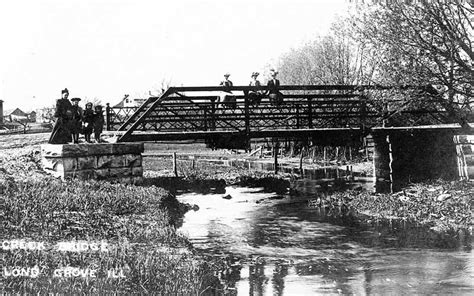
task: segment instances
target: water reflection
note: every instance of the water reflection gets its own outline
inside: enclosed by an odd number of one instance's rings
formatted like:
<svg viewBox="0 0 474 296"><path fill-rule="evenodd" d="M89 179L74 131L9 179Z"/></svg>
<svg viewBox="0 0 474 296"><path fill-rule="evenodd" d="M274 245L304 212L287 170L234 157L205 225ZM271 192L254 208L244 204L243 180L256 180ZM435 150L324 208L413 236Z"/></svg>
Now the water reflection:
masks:
<svg viewBox="0 0 474 296"><path fill-rule="evenodd" d="M339 184L338 190L359 188L366 190L382 193L387 192L393 192L401 190L403 184L398 182L393 184L389 181L383 180L376 180L374 183L374 177L365 175L364 173L354 172L351 165L346 165L345 169L337 166L317 168L304 168L301 170L294 164L282 163L284 164L279 164L279 171L285 173L297 175L301 177L300 182L323 181ZM274 171L274 163L266 161L258 161L238 159L200 159L201 162L211 162L215 164L242 168L246 168L250 170L265 171ZM309 186L302 186L303 189L314 188ZM347 185L347 188L343 188L339 185Z"/></svg>
<svg viewBox="0 0 474 296"><path fill-rule="evenodd" d="M470 245L470 236L462 240L441 236L427 230L400 223L393 222L389 225L361 226L351 219L327 216L322 210L308 207L307 199L314 194L315 184L321 187L326 181L314 180L309 183L295 185L308 188L308 194L294 196L266 193L260 188L226 187L226 194L213 194L209 195L187 194L180 197L182 201L199 205L201 210L187 213L180 231L188 235L194 246L206 254L230 258L228 268L222 272L221 278L229 295L293 295L348 294L364 295L377 294L469 294L474 292L474 260ZM223 195L230 195L232 199L223 199ZM326 184L328 188L336 185ZM365 186L361 182L356 186Z"/></svg>

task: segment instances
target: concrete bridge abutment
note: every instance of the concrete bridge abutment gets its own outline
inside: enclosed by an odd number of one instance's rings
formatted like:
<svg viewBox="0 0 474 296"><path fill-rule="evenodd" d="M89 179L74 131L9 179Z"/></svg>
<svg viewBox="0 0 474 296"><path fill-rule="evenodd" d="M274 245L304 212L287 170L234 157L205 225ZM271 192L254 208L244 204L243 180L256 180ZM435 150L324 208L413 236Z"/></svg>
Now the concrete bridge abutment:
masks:
<svg viewBox="0 0 474 296"><path fill-rule="evenodd" d="M70 178L104 180L132 184L137 184L142 183L143 179L142 154L144 150L144 143L104 143L102 144L51 144L41 145L42 164L43 170L52 175L64 179Z"/></svg>

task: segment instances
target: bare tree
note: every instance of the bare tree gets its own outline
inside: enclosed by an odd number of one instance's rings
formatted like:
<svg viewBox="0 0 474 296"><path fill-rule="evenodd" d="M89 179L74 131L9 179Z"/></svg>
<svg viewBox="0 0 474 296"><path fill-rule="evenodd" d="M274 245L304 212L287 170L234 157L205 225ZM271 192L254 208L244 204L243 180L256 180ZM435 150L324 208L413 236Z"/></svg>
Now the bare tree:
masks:
<svg viewBox="0 0 474 296"><path fill-rule="evenodd" d="M464 111L468 111L473 103L472 88L473 74L472 63L474 55L472 49L473 24L469 18L474 12L472 2L450 0L446 1L434 0L407 4L406 1L399 1L369 5L360 5L356 15L352 18L352 25L353 35L376 64L375 74L369 79L376 83L389 84L407 84L432 85L437 89L432 91L431 95L439 100L449 114L451 118L462 121Z"/></svg>
<svg viewBox="0 0 474 296"><path fill-rule="evenodd" d="M320 37L297 48L292 49L281 57L279 66L281 74L282 81L287 84L343 84L341 85L367 83L369 78L373 75L374 64L364 49L364 44L359 43L350 35L353 33L347 25L347 20L340 19L332 25L329 35Z"/></svg>

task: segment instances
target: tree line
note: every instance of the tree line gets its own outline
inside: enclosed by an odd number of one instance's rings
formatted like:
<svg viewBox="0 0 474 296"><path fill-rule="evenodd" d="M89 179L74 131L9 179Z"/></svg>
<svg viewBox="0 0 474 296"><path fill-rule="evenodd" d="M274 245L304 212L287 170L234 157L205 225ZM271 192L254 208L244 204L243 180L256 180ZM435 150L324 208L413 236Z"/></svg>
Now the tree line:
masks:
<svg viewBox="0 0 474 296"><path fill-rule="evenodd" d="M471 19L474 14L474 8L471 1L441 0L427 1L391 1L367 4L358 3L351 15L334 23L329 34L289 51L281 57L279 66L281 80L286 84L370 84L396 86L429 86L421 93L398 91L390 93L367 93L371 99L383 101L385 96L400 98L400 102L391 109L404 108L411 104L423 104L417 97L428 98L446 113L445 121L464 123L472 118L472 108L474 104L472 84L473 80L473 62L472 37L474 29ZM381 103L380 108L388 108Z"/></svg>

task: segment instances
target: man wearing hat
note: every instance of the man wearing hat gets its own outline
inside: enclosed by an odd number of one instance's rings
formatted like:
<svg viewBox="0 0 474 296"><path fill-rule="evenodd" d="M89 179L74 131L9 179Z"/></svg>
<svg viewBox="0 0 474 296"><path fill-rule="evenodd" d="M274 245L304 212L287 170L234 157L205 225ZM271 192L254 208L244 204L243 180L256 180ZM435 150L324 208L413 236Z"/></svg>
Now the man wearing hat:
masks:
<svg viewBox="0 0 474 296"><path fill-rule="evenodd" d="M67 88L61 91L62 98L57 100L56 107L54 115L57 119L54 126L48 143L53 144L66 144L71 141L71 132L69 126L69 117L72 110L72 106L70 101L68 100L69 92Z"/></svg>
<svg viewBox="0 0 474 296"><path fill-rule="evenodd" d="M236 107L236 99L227 95L228 94L232 94L231 90L230 92L230 87L234 86L233 85L232 81L229 80L230 73L226 73L225 75L224 73L224 80L220 82L220 85L224 87L223 93L221 94L220 99L221 104L222 102L223 107L227 107L234 108Z"/></svg>
<svg viewBox="0 0 474 296"><path fill-rule="evenodd" d="M249 90L248 96L249 104L254 105L258 105L260 102L262 97L262 93L260 91L252 90L250 92ZM251 79L249 86L261 86L261 85L258 79L257 81L257 78L259 74L258 72L253 72L251 75Z"/></svg>
<svg viewBox="0 0 474 296"><path fill-rule="evenodd" d="M73 103L71 110L72 112L70 123L70 128L74 144L78 144L79 142L79 135L81 131L82 127L83 109L78 105L80 100L82 99L78 98L72 98L71 100Z"/></svg>
<svg viewBox="0 0 474 296"><path fill-rule="evenodd" d="M280 86L280 82L276 77L278 73L276 70L272 69L271 68L270 73L270 74L272 78L268 81L267 85L268 91L267 89L267 94L271 103L276 106L280 105L283 101L283 96L284 95L279 92L278 87Z"/></svg>

